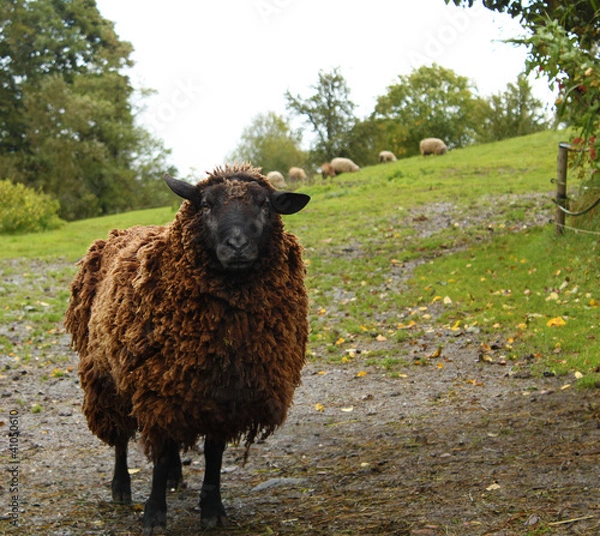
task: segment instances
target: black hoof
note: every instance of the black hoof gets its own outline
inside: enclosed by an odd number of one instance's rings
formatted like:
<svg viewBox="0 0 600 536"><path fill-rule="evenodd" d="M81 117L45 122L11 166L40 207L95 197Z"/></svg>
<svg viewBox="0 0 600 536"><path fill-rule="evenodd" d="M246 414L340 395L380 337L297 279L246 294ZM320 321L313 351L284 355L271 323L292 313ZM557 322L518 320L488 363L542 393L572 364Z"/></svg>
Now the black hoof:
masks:
<svg viewBox="0 0 600 536"><path fill-rule="evenodd" d="M220 498L220 492L216 489L211 489L207 486L202 489L200 498L201 520L201 525L207 528L211 528L219 526L223 527L227 526L227 518L225 510Z"/></svg>
<svg viewBox="0 0 600 536"><path fill-rule="evenodd" d="M224 513L221 515L217 515L209 517L201 516L201 526L204 528L227 527L228 521L226 516Z"/></svg>
<svg viewBox="0 0 600 536"><path fill-rule="evenodd" d="M145 505L143 520L143 536L151 536L155 533L155 529L166 529L167 520L166 519L166 506L162 507L147 501Z"/></svg>
<svg viewBox="0 0 600 536"><path fill-rule="evenodd" d="M113 480L111 485L113 502L117 503L126 504L130 504L132 500L131 487L130 480Z"/></svg>

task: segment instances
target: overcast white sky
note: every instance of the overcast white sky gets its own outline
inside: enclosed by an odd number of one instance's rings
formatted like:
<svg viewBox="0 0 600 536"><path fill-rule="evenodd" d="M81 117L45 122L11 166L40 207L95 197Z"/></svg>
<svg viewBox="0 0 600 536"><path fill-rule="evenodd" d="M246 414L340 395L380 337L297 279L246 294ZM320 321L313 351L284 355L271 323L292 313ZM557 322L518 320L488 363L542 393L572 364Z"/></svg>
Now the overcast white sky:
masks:
<svg viewBox="0 0 600 536"><path fill-rule="evenodd" d="M184 177L193 170L199 175L225 161L225 156L237 145L241 132L257 114L272 111L285 115L285 90L306 97L311 95L320 70L329 71L338 66L348 84L360 118L372 112L376 100L399 75L407 75L415 68L435 62L469 78L483 97L502 91L524 70L525 50L501 41L524 33L519 24L508 16L492 12L480 6L464 9L446 5L444 0L371 0L360 2L337 0L156 0L97 0L98 8L103 17L114 22L119 38L133 43L135 67L129 72L135 87L153 88L158 93L144 100L146 110L141 116L143 123L173 151L172 162ZM549 99L546 82L532 80L537 97Z"/></svg>

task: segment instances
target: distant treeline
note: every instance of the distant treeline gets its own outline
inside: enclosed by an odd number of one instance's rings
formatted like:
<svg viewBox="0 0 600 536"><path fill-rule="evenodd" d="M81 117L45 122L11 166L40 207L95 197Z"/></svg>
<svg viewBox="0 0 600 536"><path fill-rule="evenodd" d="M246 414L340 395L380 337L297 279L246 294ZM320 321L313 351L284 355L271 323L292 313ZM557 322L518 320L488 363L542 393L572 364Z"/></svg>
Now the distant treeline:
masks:
<svg viewBox="0 0 600 536"><path fill-rule="evenodd" d="M361 166L376 164L380 150L390 150L399 158L411 156L419 153L419 140L429 137L442 138L450 149L477 143L484 143L532 133L548 129L551 119L543 103L532 95L532 89L525 75L521 75L502 92L485 98L478 96L477 90L466 77L460 76L449 69L434 64L416 69L410 74L398 77L398 81L387 88L387 93L378 98L374 110L365 118L357 118L354 114L355 104L351 101L349 88L339 69L328 72L319 72L313 95L307 97L295 96L287 92L285 96L290 117L285 118L272 112L258 115L243 132L238 145L230 155L232 159L253 161L267 170L287 171L291 166L305 166L313 169L337 156L349 157ZM302 150L302 141L307 129L310 131L312 142L308 150ZM295 117L304 121L304 128L294 130L290 124Z"/></svg>

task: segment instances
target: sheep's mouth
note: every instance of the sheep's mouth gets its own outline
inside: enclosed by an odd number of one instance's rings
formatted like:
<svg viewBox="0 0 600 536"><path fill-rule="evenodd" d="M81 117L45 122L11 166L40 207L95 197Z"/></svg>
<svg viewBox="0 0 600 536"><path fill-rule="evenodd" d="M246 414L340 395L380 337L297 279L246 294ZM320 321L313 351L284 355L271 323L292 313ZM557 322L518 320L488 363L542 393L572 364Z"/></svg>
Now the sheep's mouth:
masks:
<svg viewBox="0 0 600 536"><path fill-rule="evenodd" d="M254 262L253 260L233 259L222 263L224 268L228 271L244 271L249 269L253 266Z"/></svg>

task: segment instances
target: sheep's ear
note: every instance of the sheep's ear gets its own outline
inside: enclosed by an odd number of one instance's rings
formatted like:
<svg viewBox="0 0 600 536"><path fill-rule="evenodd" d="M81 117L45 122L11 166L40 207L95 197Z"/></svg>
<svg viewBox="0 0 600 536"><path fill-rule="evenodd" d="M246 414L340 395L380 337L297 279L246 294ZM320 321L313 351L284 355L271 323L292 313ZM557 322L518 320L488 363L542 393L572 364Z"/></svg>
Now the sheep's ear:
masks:
<svg viewBox="0 0 600 536"><path fill-rule="evenodd" d="M292 214L298 212L304 208L310 200L310 196L301 193L297 193L278 191L274 191L270 197L271 203L275 210L277 212L281 214Z"/></svg>
<svg viewBox="0 0 600 536"><path fill-rule="evenodd" d="M163 177L165 181L172 191L181 198L189 200L195 204L199 204L199 192L197 187L185 181L175 179L166 173Z"/></svg>

